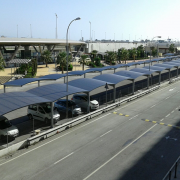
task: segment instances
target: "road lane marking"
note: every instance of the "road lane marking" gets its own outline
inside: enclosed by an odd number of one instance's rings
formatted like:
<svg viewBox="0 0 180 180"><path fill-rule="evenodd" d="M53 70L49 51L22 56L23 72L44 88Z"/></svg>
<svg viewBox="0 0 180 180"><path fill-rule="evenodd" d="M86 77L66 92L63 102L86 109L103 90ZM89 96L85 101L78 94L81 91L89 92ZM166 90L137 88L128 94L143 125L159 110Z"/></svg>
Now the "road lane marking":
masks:
<svg viewBox="0 0 180 180"><path fill-rule="evenodd" d="M160 120L161 121L165 120L164 119L164 118Z"/></svg>
<svg viewBox="0 0 180 180"><path fill-rule="evenodd" d="M142 121L151 122L157 124L166 126L175 128L180 129L180 126L170 125L172 124L167 124L155 121L151 121L151 120L146 119Z"/></svg>
<svg viewBox="0 0 180 180"><path fill-rule="evenodd" d="M54 163L55 164L59 163L60 162L73 154L75 153L73 152L63 158Z"/></svg>
<svg viewBox="0 0 180 180"><path fill-rule="evenodd" d="M164 117L167 117L171 114L169 114Z"/></svg>
<svg viewBox="0 0 180 180"><path fill-rule="evenodd" d="M9 162L10 162L23 156L29 153L42 147L52 142L54 142L54 141L59 139L77 130L82 128L83 127L84 127L90 124L99 120L100 119L104 118L104 117L109 115L112 113L109 113L92 121L73 130L71 128L71 131L67 133L63 134L63 135L56 138L41 145L35 148L24 153L20 155L5 162L1 164L0 165L1 166L8 163Z"/></svg>
<svg viewBox="0 0 180 180"><path fill-rule="evenodd" d="M156 106L156 104L152 106L149 108L154 108L152 107Z"/></svg>
<svg viewBox="0 0 180 180"><path fill-rule="evenodd" d="M131 120L138 116L140 114L138 114L129 119L130 120Z"/></svg>
<svg viewBox="0 0 180 180"><path fill-rule="evenodd" d="M100 136L101 137L102 137L107 134L111 132L112 130L109 131Z"/></svg>
<svg viewBox="0 0 180 180"><path fill-rule="evenodd" d="M171 98L170 97L170 96L166 98L165 99Z"/></svg>
<svg viewBox="0 0 180 180"><path fill-rule="evenodd" d="M149 131L157 125L156 123L155 125L154 125L150 128L137 138L124 148L121 150L111 158L103 164L98 168L95 170L93 172L83 179L84 180L86 180L98 171L107 164L115 158L130 146L135 142L141 138L143 136Z"/></svg>
<svg viewBox="0 0 180 180"><path fill-rule="evenodd" d="M115 110L113 113L114 114L122 116L129 117L129 115L124 114L116 112Z"/></svg>
<svg viewBox="0 0 180 180"><path fill-rule="evenodd" d="M174 113L174 109L173 111L170 113Z"/></svg>

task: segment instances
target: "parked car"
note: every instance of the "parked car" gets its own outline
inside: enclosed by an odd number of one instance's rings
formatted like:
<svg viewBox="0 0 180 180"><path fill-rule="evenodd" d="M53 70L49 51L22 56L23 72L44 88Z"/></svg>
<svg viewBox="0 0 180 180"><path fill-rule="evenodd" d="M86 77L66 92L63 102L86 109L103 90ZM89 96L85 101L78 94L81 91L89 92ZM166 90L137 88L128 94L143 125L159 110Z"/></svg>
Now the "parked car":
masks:
<svg viewBox="0 0 180 180"><path fill-rule="evenodd" d="M81 107L83 108L87 108L88 106L88 96L85 94L77 94L73 95L73 96L71 100L73 101ZM93 100L90 96L90 110L95 110L99 108L99 104L97 100Z"/></svg>
<svg viewBox="0 0 180 180"><path fill-rule="evenodd" d="M70 100L68 100L68 114L71 115L78 115L82 113L81 108L77 105L76 104L76 103ZM66 99L61 99L54 103L54 108L60 113L66 113Z"/></svg>
<svg viewBox="0 0 180 180"><path fill-rule="evenodd" d="M50 103L40 103L42 104L37 104L29 105L28 107L27 114L30 120L34 119L33 118L37 120L43 121L47 124L51 122L51 107ZM60 114L56 111L54 109L53 116L54 123L58 123L57 122L60 118Z"/></svg>
<svg viewBox="0 0 180 180"><path fill-rule="evenodd" d="M11 123L6 117L2 116L0 116L0 137L2 141L7 141L7 137L8 135L8 139L15 139L15 136L16 138L19 134L19 131L17 127L11 124Z"/></svg>

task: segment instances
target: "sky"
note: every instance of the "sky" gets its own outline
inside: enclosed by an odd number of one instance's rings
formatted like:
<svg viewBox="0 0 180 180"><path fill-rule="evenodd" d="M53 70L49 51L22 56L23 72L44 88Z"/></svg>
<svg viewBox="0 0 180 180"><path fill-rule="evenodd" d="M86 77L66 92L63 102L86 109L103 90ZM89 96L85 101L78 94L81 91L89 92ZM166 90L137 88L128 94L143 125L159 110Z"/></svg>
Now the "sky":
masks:
<svg viewBox="0 0 180 180"><path fill-rule="evenodd" d="M0 12L0 36L11 37L24 37L31 38L31 33L33 38L41 38L56 39L56 19L55 12L57 15L57 29L58 39L65 39L68 25L74 19L80 16L81 20L75 21L70 25L69 32L69 40L79 40L83 37L86 40L90 39L90 21L91 23L91 35L92 39L129 40L151 39L156 36L161 36L161 39L165 40L169 38L173 40L180 41L180 26L178 13L180 8L180 0L101 0L15 0L0 0L1 11Z"/></svg>

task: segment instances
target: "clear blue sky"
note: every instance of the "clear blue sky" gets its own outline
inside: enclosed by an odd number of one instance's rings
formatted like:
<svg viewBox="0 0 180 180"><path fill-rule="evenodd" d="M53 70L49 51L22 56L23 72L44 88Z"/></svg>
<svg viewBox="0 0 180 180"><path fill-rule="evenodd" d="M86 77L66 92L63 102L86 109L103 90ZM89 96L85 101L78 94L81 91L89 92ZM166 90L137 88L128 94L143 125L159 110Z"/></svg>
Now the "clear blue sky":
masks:
<svg viewBox="0 0 180 180"><path fill-rule="evenodd" d="M73 22L70 27L70 40L79 40L81 37L81 30L83 38L86 40L90 38L90 25L89 21L91 21L91 30L93 30L93 39L105 39L105 34L107 39L123 40L132 40L146 39L146 38L151 39L155 36L160 35L164 39L170 38L175 40L175 38L180 40L180 27L179 18L180 0L0 0L0 4L1 8L0 13L0 36L17 37L17 24L18 26L18 37L31 37L30 28L30 23L31 25L33 38L55 38L56 19L55 12L58 16L58 39L65 39L67 27L71 20L75 19L77 17L81 17L81 20Z"/></svg>

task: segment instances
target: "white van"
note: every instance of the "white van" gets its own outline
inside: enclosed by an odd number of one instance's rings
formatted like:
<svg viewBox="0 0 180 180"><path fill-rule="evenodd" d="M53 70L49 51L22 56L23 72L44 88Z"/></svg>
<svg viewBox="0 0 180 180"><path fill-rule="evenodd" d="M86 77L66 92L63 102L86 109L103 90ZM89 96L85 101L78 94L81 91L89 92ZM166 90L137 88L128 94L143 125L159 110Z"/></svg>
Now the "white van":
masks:
<svg viewBox="0 0 180 180"><path fill-rule="evenodd" d="M88 106L88 96L85 94L74 94L71 100L73 101L79 106L83 108L87 108ZM99 104L97 100L93 100L90 96L90 110L95 110L99 108Z"/></svg>
<svg viewBox="0 0 180 180"><path fill-rule="evenodd" d="M47 124L49 124L51 121L51 107L50 103L42 103L40 104L36 104L30 105L28 106L27 115L28 116L30 120L34 119L38 120L43 121ZM53 116L54 123L58 123L57 122L60 118L60 114L55 110L54 109Z"/></svg>
<svg viewBox="0 0 180 180"><path fill-rule="evenodd" d="M19 135L19 131L16 126L12 125L9 120L5 117L4 116L0 116L0 137L2 141L6 141L7 139L7 135L8 137L8 138L13 139Z"/></svg>

